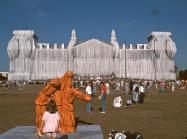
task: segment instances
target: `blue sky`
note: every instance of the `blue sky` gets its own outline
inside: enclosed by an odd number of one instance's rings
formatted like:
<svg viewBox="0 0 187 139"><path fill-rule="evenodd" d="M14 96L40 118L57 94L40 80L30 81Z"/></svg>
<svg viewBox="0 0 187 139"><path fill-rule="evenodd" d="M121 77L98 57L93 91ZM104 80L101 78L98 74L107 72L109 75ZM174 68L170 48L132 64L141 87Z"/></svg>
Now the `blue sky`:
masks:
<svg viewBox="0 0 187 139"><path fill-rule="evenodd" d="M147 36L153 31L168 31L172 33L174 41L176 42L177 49L177 53L175 61L176 65L181 69L187 68L187 17L187 0L0 0L0 71L9 71L9 61L7 53L7 49L8 41L11 39L13 30L26 29L31 29L35 31L39 37L39 42L58 43L68 43L70 38L70 34L73 28L76 30L78 39L81 41L87 40L91 38L95 38L106 41L110 41L110 36L112 28L116 29L117 39L120 44L126 43L128 44L147 43Z"/></svg>

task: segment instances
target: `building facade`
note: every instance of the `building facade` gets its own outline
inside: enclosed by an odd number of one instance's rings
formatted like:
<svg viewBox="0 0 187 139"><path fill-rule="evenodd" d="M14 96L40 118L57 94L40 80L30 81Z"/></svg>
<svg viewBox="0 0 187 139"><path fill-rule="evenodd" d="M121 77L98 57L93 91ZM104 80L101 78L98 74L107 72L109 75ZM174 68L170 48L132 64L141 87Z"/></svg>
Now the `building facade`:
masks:
<svg viewBox="0 0 187 139"><path fill-rule="evenodd" d="M12 39L9 42L7 49L10 61L10 68L8 78L8 80L45 80L61 76L68 70L71 70L80 75L85 75L96 76L107 75L115 73L117 77L132 78L140 79L161 80L159 79L169 80L167 79L175 80L176 76L174 66L174 60L176 52L176 47L175 43L172 38L170 32L152 32L148 37L148 44L125 45L127 44L119 45L116 38L116 34L114 30L112 30L111 35L111 42L104 42L97 39L92 39L82 42L78 42L75 30L73 30L71 34L71 38L66 48L63 43L62 45L56 44L52 45L48 43L38 43L36 34L31 30L14 30Z"/></svg>

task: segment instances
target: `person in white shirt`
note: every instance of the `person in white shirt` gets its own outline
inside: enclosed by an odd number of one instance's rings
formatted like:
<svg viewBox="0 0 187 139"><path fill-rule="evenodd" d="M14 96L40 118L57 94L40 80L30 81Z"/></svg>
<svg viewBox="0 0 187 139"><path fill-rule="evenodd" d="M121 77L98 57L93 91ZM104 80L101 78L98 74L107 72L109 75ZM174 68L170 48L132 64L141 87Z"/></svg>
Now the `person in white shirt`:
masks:
<svg viewBox="0 0 187 139"><path fill-rule="evenodd" d="M122 89L124 86L124 82L125 81L121 80L121 85Z"/></svg>
<svg viewBox="0 0 187 139"><path fill-rule="evenodd" d="M123 97L119 96L115 98L113 102L113 104L114 108L118 108L122 106L122 98Z"/></svg>
<svg viewBox="0 0 187 139"><path fill-rule="evenodd" d="M91 84L88 82L86 89L86 94L87 94L91 96L92 96L92 91ZM92 105L91 101L89 102L87 102L86 107L86 112L91 112L91 109Z"/></svg>
<svg viewBox="0 0 187 139"><path fill-rule="evenodd" d="M139 91L140 93L144 93L144 88L142 84L142 82L139 87Z"/></svg>
<svg viewBox="0 0 187 139"><path fill-rule="evenodd" d="M139 90L139 103L144 103L145 93L145 91L143 90L145 90L142 83L140 83Z"/></svg>
<svg viewBox="0 0 187 139"><path fill-rule="evenodd" d="M106 92L108 96L110 93L110 84L107 82L105 83L106 87L106 91L108 92Z"/></svg>
<svg viewBox="0 0 187 139"><path fill-rule="evenodd" d="M132 100L134 103L138 103L139 95L139 87L137 83L135 82L133 85L133 89L132 92L133 90L132 95Z"/></svg>
<svg viewBox="0 0 187 139"><path fill-rule="evenodd" d="M81 80L80 83L80 87L83 88L83 80Z"/></svg>

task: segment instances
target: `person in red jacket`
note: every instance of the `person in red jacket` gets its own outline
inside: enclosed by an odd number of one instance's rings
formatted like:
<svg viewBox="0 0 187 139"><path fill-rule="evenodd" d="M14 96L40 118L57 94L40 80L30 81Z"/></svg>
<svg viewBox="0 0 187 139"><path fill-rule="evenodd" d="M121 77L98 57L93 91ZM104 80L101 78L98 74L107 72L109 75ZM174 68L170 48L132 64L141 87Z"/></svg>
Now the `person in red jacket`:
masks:
<svg viewBox="0 0 187 139"><path fill-rule="evenodd" d="M101 94L100 97L101 95L101 106L102 110L101 113L106 113L106 90L107 90L106 86L104 82L101 82L100 90Z"/></svg>

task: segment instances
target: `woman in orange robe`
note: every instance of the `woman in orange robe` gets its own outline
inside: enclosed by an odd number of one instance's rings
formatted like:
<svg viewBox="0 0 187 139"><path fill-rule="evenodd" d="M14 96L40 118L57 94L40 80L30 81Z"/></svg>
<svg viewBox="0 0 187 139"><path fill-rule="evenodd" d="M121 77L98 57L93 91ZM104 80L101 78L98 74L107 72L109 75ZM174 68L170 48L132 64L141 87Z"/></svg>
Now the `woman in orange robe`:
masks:
<svg viewBox="0 0 187 139"><path fill-rule="evenodd" d="M45 112L45 108L49 101L52 99L55 101L60 115L60 132L63 133L75 132L75 126L74 107L73 108L74 99L75 97L81 100L89 101L91 100L90 96L83 93L72 87L72 81L73 73L70 71L69 71L65 73L65 75L61 78L52 80L41 90L39 94L36 98L35 100L36 108L36 127L38 131L39 129L41 124L43 113Z"/></svg>

